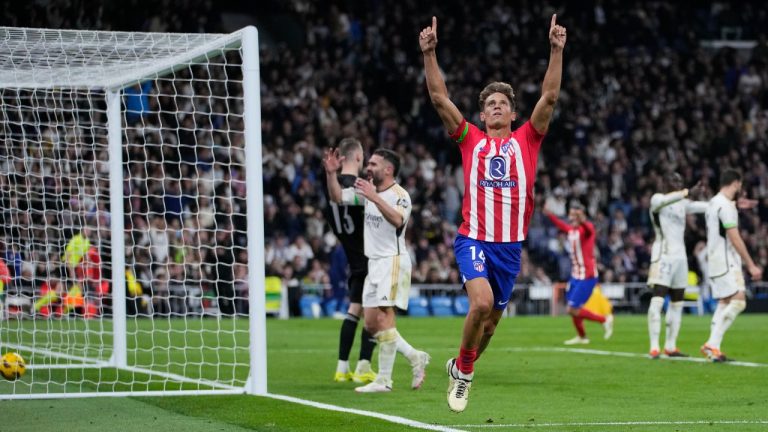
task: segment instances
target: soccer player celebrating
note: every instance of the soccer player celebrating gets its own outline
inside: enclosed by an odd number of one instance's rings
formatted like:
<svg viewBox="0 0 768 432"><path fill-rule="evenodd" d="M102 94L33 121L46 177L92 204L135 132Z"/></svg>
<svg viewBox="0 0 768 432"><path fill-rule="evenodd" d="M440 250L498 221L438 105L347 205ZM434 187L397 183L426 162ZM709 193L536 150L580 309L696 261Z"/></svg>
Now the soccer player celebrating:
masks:
<svg viewBox="0 0 768 432"><path fill-rule="evenodd" d="M385 149L377 149L367 164L366 172L370 181L358 177L353 188L342 189L334 173L338 169L339 161L337 152L327 153L324 162L327 175L329 194L334 202L349 205L365 205L364 253L368 259L368 273L364 282L362 305L364 309L365 326L379 343L378 375L374 381L355 389L359 393L388 392L392 389L392 374L396 353L401 352L409 361L412 367L412 389L419 389L425 379L425 369L431 357L425 352L414 349L396 330L394 306L407 311L411 278L411 260L405 244L405 232L411 211L411 201L408 192L395 181L400 169L400 158L395 152Z"/></svg>
<svg viewBox="0 0 768 432"><path fill-rule="evenodd" d="M742 268L742 262L746 263L747 269L754 281L762 278L762 269L754 263L738 230L738 212L734 203L742 187L742 176L737 170L727 169L722 172L720 179L720 191L710 200L705 214L707 230L707 262L713 297L718 299L718 305L713 315L709 339L701 348L702 353L713 362L722 362L728 360L720 349L722 340L725 333L739 314L746 308L745 283ZM752 208L758 203L752 200L738 199L739 208Z"/></svg>
<svg viewBox="0 0 768 432"><path fill-rule="evenodd" d="M584 207L576 202L570 206L568 217L569 223L562 221L545 207L543 212L559 230L566 233L570 247L571 265L571 277L568 284L567 301L567 312L571 315L574 326L577 332L577 336L564 342L566 345L583 344L589 343L583 324L584 319L602 323L605 329L604 338L609 340L613 331L613 314L605 316L590 311L582 306L588 301L598 281L597 268L594 254L595 244L595 229L593 224L587 220Z"/></svg>
<svg viewBox="0 0 768 432"><path fill-rule="evenodd" d="M363 327L361 337L360 355L354 374L349 371L349 356L362 310L362 299L363 285L367 272L368 261L365 255L363 234L364 210L363 206L340 205L332 201L328 194L329 202L326 212L326 217L334 233L341 243L349 264L350 270L348 281L350 304L341 326L337 367L334 380L340 382L352 380L359 383L367 383L373 381L377 375L372 371L370 362L375 343L371 334ZM364 152L360 142L352 138L345 138L339 144L338 149L341 166L340 172L335 171L327 172L327 176L334 176L342 188L352 188L363 166Z"/></svg>
<svg viewBox="0 0 768 432"><path fill-rule="evenodd" d="M659 341L661 325L661 314L665 295L670 294L670 301L666 316L666 333L664 354L670 357L688 357L678 350L676 342L681 324L684 294L688 281L688 264L684 236L687 214L704 213L707 207L707 201L691 201L685 197L697 194L701 189L701 183L688 190L682 187L682 177L677 173L672 172L665 177L665 193L656 193L651 197L650 214L655 236L652 250L648 281L648 285L654 293L648 310L648 326L650 341L649 358L658 359L660 355Z"/></svg>
<svg viewBox="0 0 768 432"><path fill-rule="evenodd" d="M550 54L549 64L543 81L541 97L536 104L530 119L513 132L512 123L516 118L514 92L509 84L501 82L489 83L479 95L480 119L486 124L485 132L468 122L450 99L436 59L437 33L437 19L433 17L431 26L420 31L419 42L423 55L427 87L431 100L446 129L461 151L465 192L462 208L463 221L454 244L456 259L470 303L464 325L458 358L448 360L446 367L449 377L448 404L451 410L461 413L466 407L474 373L474 363L487 346L509 301L520 266L521 247L533 209L533 188L539 150L560 92L563 50L566 40L566 29L558 24L553 14L549 30Z"/></svg>

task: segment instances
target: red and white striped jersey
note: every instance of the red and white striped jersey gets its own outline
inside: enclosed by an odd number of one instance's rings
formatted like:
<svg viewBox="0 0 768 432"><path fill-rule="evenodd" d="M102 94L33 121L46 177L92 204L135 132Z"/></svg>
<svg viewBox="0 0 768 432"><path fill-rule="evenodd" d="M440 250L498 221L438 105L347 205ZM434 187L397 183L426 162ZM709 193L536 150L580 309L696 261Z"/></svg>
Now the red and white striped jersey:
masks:
<svg viewBox="0 0 768 432"><path fill-rule="evenodd" d="M570 248L571 264L571 274L574 279L581 280L597 277L597 270L596 261L594 253L595 247L595 230L594 226L591 222L587 221L582 222L579 226L575 227L561 220L556 216L550 213L546 213L548 217L559 230L567 233Z"/></svg>
<svg viewBox="0 0 768 432"><path fill-rule="evenodd" d="M459 228L459 233L470 238L490 242L519 242L526 238L529 223L534 207L534 198L533 191L538 155L544 135L537 132L529 120L505 138L493 138L464 119L451 137L458 143L462 156L464 175L463 222Z"/></svg>

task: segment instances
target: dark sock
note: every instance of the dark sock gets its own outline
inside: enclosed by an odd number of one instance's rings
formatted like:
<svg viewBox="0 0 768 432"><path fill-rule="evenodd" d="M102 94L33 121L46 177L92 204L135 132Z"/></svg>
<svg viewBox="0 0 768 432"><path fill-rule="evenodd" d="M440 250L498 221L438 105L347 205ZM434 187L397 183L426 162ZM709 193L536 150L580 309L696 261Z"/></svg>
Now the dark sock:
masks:
<svg viewBox="0 0 768 432"><path fill-rule="evenodd" d="M583 323L583 318L575 316L572 316L572 320L575 328L576 328L578 335L583 338L587 336L586 335Z"/></svg>
<svg viewBox="0 0 768 432"><path fill-rule="evenodd" d="M460 348L459 356L456 359L456 365L458 370L465 374L471 374L474 370L474 363L477 357L477 348L471 349Z"/></svg>
<svg viewBox="0 0 768 432"><path fill-rule="evenodd" d="M369 332L363 327L361 334L360 360L366 360L371 361L373 351L376 345L376 341L373 335Z"/></svg>
<svg viewBox="0 0 768 432"><path fill-rule="evenodd" d="M578 317L593 321L600 323L604 323L606 320L605 316L591 312L585 308L581 308L579 312Z"/></svg>
<svg viewBox="0 0 768 432"><path fill-rule="evenodd" d="M348 313L342 323L340 334L339 351L338 359L344 361L348 361L350 352L354 341L356 330L358 324L359 318Z"/></svg>

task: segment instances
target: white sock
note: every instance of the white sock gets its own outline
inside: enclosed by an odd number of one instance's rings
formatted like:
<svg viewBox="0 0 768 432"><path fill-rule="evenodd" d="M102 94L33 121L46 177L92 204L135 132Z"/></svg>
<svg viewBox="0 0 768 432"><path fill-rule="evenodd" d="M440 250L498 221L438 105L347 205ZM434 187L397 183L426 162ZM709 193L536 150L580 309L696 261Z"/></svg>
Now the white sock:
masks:
<svg viewBox="0 0 768 432"><path fill-rule="evenodd" d="M655 296L652 297L648 311L648 327L650 342L650 351L659 350L659 339L661 327L661 313L664 301L663 297Z"/></svg>
<svg viewBox="0 0 768 432"><path fill-rule="evenodd" d="M468 381L472 381L472 380L474 376L474 371L469 374L465 374L459 370L457 368L458 372L458 377L464 380Z"/></svg>
<svg viewBox="0 0 768 432"><path fill-rule="evenodd" d="M396 329L392 329L396 332L396 341L397 351L404 355L410 361L414 356L417 352L399 333Z"/></svg>
<svg viewBox="0 0 768 432"><path fill-rule="evenodd" d="M371 371L371 366L370 361L361 359L362 360L358 360L356 367L355 373L359 374L364 373Z"/></svg>
<svg viewBox="0 0 768 432"><path fill-rule="evenodd" d="M387 386L392 386L391 378L396 355L397 353L397 338L398 334L395 328L388 329L378 332L375 336L377 340L379 349L378 362L379 371L376 381Z"/></svg>
<svg viewBox="0 0 768 432"><path fill-rule="evenodd" d="M715 348L719 349L719 344L722 339L722 335L717 339L714 337L715 329L721 321L724 311L728 304L723 302L718 302L718 303L712 317L711 323L710 336L706 343L708 345ZM715 346L714 342L715 338L717 340L717 344Z"/></svg>
<svg viewBox="0 0 768 432"><path fill-rule="evenodd" d="M349 371L349 362L347 361L342 360L338 360L337 365L337 370L335 371L342 373L348 373Z"/></svg>
<svg viewBox="0 0 768 432"><path fill-rule="evenodd" d="M666 314L666 329L665 350L674 351L677 347L676 341L681 325L683 306L683 301L677 302L670 302L670 304Z"/></svg>
<svg viewBox="0 0 768 432"><path fill-rule="evenodd" d="M724 335L736 318L746 307L746 300L731 300L729 304L725 308L722 314L719 325L714 328L710 340L713 344L711 345L719 349Z"/></svg>

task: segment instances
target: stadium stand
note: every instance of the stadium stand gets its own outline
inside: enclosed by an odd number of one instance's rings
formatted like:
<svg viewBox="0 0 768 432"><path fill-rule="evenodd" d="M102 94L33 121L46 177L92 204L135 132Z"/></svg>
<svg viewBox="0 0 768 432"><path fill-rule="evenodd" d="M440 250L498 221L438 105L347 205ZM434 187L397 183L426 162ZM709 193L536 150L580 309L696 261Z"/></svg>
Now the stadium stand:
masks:
<svg viewBox="0 0 768 432"><path fill-rule="evenodd" d="M304 30L302 40L283 41L265 31L261 59L267 273L293 288L323 280L310 265L315 258L327 274L326 224L320 210L326 205L318 182L323 148L350 134L359 138L368 153L379 146L397 150L404 158L401 181L411 194L414 209L407 234L414 265L413 283L460 283L452 248L462 193L458 151L445 134L426 94L416 37L433 13L442 19L440 55L453 100L470 120L479 124L475 100L486 79L509 81L515 88L521 121L529 115L538 96L547 48L545 35L549 15L555 11L570 31L561 98L540 158L536 200L539 209L546 199L561 210L571 200L582 200L598 230L599 268L603 282L644 282L647 273L651 235L648 205L665 169L680 172L689 186L702 178L712 192L721 169L736 166L744 171L746 195L761 200L757 210L741 214L745 242L763 268L768 263L768 181L768 43L765 32L768 20L760 2L675 3L608 0L580 3L578 8L548 1L515 3L447 0L427 12L418 2L293 2L268 2L283 19ZM226 24L213 2L169 1L185 7L161 7L150 2L118 2L105 7L95 0L52 1L46 2L6 2L1 13L7 26L193 32L220 32ZM132 259L137 278L149 287L157 277L149 264L154 238L185 222L178 215L193 209L215 221L243 212L245 189L239 174L227 175L226 158L211 159L202 152L192 152L190 161L207 166L216 180L213 198L156 202L130 197L125 205L165 209L165 218L132 220L125 244L134 245ZM61 253L25 248L27 244L46 244L24 236L43 235L33 221L15 215L19 197L14 188L24 167L0 163L3 240L0 250L12 274L11 287L40 286L47 278L48 269L29 263L46 263L45 255ZM528 241L530 274L542 268L552 280L566 280L569 266L563 238L535 212ZM701 272L699 254L705 235L703 221L692 218L686 233L692 269ZM187 274L200 275L206 256L196 256L187 263ZM143 196L164 194L162 182L155 182ZM145 164L159 164L161 155L150 155ZM108 211L94 202L84 204L103 214ZM46 237L63 249L66 238ZM292 309L295 314L308 307L306 300ZM53 202L56 212L65 213L71 210ZM464 17L482 18L475 27ZM679 25L679 16L690 18L686 25ZM726 37L740 43L721 43ZM147 124L158 120L145 115ZM179 118L181 125L194 119Z"/></svg>

